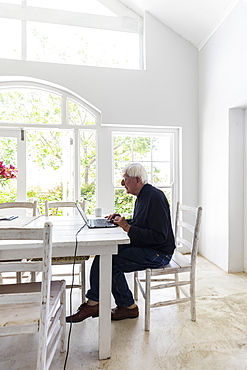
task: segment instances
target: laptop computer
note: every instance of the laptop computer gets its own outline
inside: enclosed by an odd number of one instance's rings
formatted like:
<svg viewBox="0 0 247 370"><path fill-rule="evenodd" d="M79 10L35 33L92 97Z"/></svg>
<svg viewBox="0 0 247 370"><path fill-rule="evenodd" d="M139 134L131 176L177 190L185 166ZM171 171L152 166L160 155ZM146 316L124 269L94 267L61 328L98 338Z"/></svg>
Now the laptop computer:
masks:
<svg viewBox="0 0 247 370"><path fill-rule="evenodd" d="M113 222L103 218L101 219L88 219L79 202L75 202L75 205L80 215L89 228L109 228L116 227L119 226L113 223Z"/></svg>

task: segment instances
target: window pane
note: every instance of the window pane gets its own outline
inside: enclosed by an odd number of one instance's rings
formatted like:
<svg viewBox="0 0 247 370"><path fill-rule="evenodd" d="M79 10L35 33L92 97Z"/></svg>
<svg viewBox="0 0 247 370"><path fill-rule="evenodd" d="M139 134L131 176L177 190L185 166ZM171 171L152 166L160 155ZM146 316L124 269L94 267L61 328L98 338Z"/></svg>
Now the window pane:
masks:
<svg viewBox="0 0 247 370"><path fill-rule="evenodd" d="M138 162L142 164L146 170L148 175L148 182L161 189L165 187L164 191L169 195L169 199L171 199L171 195L173 183L173 175L172 171L173 167L173 156L172 147L173 134L151 134L141 133L137 135L136 133L128 134L121 133L123 134L113 134L113 143L114 147L113 151L114 159L114 178L115 196L117 197L115 200L115 204L118 208L118 212L122 213L121 208L124 209L129 207L128 198L124 197L122 191L120 183L121 183L124 168L129 164L133 162Z"/></svg>
<svg viewBox="0 0 247 370"><path fill-rule="evenodd" d="M134 162L145 161L150 161L151 159L151 137L141 136L139 137L134 137L133 142L133 160Z"/></svg>
<svg viewBox="0 0 247 370"><path fill-rule="evenodd" d="M119 213L127 218L131 218L133 214L134 203L135 199L134 196L127 194L126 193L125 189L115 189L115 198L114 196L115 202L114 211L117 213Z"/></svg>
<svg viewBox="0 0 247 370"><path fill-rule="evenodd" d="M17 142L15 138L0 137L0 150L1 156L0 160L2 161L5 166L9 167L9 165L12 165L17 168ZM3 180L0 179L0 203L7 202L11 202L16 201L17 195L17 180L18 179L14 178L13 179Z"/></svg>
<svg viewBox="0 0 247 370"><path fill-rule="evenodd" d="M73 148L71 145L71 131L29 130L26 135L27 139L27 192L28 198L38 198L42 212L43 210L45 199L52 200L69 200L74 199L74 182L72 161L73 157Z"/></svg>
<svg viewBox="0 0 247 370"><path fill-rule="evenodd" d="M165 194L168 201L170 205L171 208L172 204L172 190L170 189L162 189L161 187L161 189L164 193ZM171 214L173 214L172 210L171 209Z"/></svg>
<svg viewBox="0 0 247 370"><path fill-rule="evenodd" d="M96 0L70 0L69 2L66 0L27 0L27 5L29 6L33 6L46 8L64 10L68 11L86 13L91 14L95 14L109 16L114 16L116 15L98 1Z"/></svg>
<svg viewBox="0 0 247 370"><path fill-rule="evenodd" d="M167 186L171 185L170 172L170 163L166 163L154 162L153 165L153 179L152 183L156 186L162 186L167 185Z"/></svg>
<svg viewBox="0 0 247 370"><path fill-rule="evenodd" d="M129 164L131 163L129 162L119 162L115 161L114 179L114 186L119 187L121 187L121 182L123 178L123 171L125 167Z"/></svg>
<svg viewBox="0 0 247 370"><path fill-rule="evenodd" d="M17 59L21 59L21 21L12 19L0 18L0 28L1 40L0 57L3 58ZM2 36L5 35L4 37Z"/></svg>
<svg viewBox="0 0 247 370"><path fill-rule="evenodd" d="M113 139L114 157L116 162L121 161L131 161L132 159L132 138L131 136L116 135Z"/></svg>
<svg viewBox="0 0 247 370"><path fill-rule="evenodd" d="M152 157L154 161L165 160L165 161L169 161L170 160L171 148L171 140L170 136L161 136L157 137L153 137L152 148ZM162 152L162 156L161 158L161 154Z"/></svg>
<svg viewBox="0 0 247 370"><path fill-rule="evenodd" d="M4 0L2 1L1 2L1 3L14 4L21 5L22 4L22 0Z"/></svg>
<svg viewBox="0 0 247 370"><path fill-rule="evenodd" d="M17 89L14 91L5 91L0 93L0 121L18 123L29 123L52 124L61 124L61 97L58 95L44 91L25 89Z"/></svg>
<svg viewBox="0 0 247 370"><path fill-rule="evenodd" d="M65 63L96 66L139 69L139 35L130 33L89 28L32 22L27 22L27 59L35 61Z"/></svg>
<svg viewBox="0 0 247 370"><path fill-rule="evenodd" d="M83 108L81 105L70 100L68 100L68 110L69 120L69 124L74 125L95 125L95 116L94 116Z"/></svg>
<svg viewBox="0 0 247 370"><path fill-rule="evenodd" d="M96 206L96 135L94 131L80 131L80 174L81 196L81 200L86 200L86 210L88 214L93 214Z"/></svg>

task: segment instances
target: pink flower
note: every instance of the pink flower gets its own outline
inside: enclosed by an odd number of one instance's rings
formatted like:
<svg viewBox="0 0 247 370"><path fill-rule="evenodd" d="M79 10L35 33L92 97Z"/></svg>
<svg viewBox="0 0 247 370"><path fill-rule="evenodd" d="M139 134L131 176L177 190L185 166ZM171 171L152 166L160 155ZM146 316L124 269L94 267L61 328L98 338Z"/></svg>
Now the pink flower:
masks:
<svg viewBox="0 0 247 370"><path fill-rule="evenodd" d="M3 161L0 161L0 179L5 179L5 180L13 178L16 178L17 176L18 171L14 166L10 164L8 167L6 164L5 166Z"/></svg>

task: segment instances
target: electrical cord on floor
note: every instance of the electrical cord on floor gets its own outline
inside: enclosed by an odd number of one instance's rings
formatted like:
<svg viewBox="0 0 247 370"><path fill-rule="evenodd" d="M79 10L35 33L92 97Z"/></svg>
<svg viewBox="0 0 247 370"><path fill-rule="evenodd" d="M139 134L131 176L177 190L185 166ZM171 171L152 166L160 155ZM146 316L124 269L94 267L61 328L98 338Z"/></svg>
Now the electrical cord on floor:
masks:
<svg viewBox="0 0 247 370"><path fill-rule="evenodd" d="M76 232L75 237L76 241L74 253L74 257L72 269L72 279L70 291L70 315L72 315L72 294L74 282L74 274L76 257L77 249L78 245L77 236L86 225L86 223ZM67 347L66 351L66 355L63 369L65 370L66 368L69 352L70 340L72 328L72 322L70 322L70 326L68 336Z"/></svg>

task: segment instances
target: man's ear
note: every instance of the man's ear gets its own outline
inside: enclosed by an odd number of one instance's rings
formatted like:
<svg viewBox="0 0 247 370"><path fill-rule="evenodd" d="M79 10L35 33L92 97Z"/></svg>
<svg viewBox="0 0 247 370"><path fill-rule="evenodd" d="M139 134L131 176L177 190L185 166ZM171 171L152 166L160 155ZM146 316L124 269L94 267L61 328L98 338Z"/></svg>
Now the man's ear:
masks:
<svg viewBox="0 0 247 370"><path fill-rule="evenodd" d="M137 183L141 182L141 178L140 177L136 177L136 179Z"/></svg>

